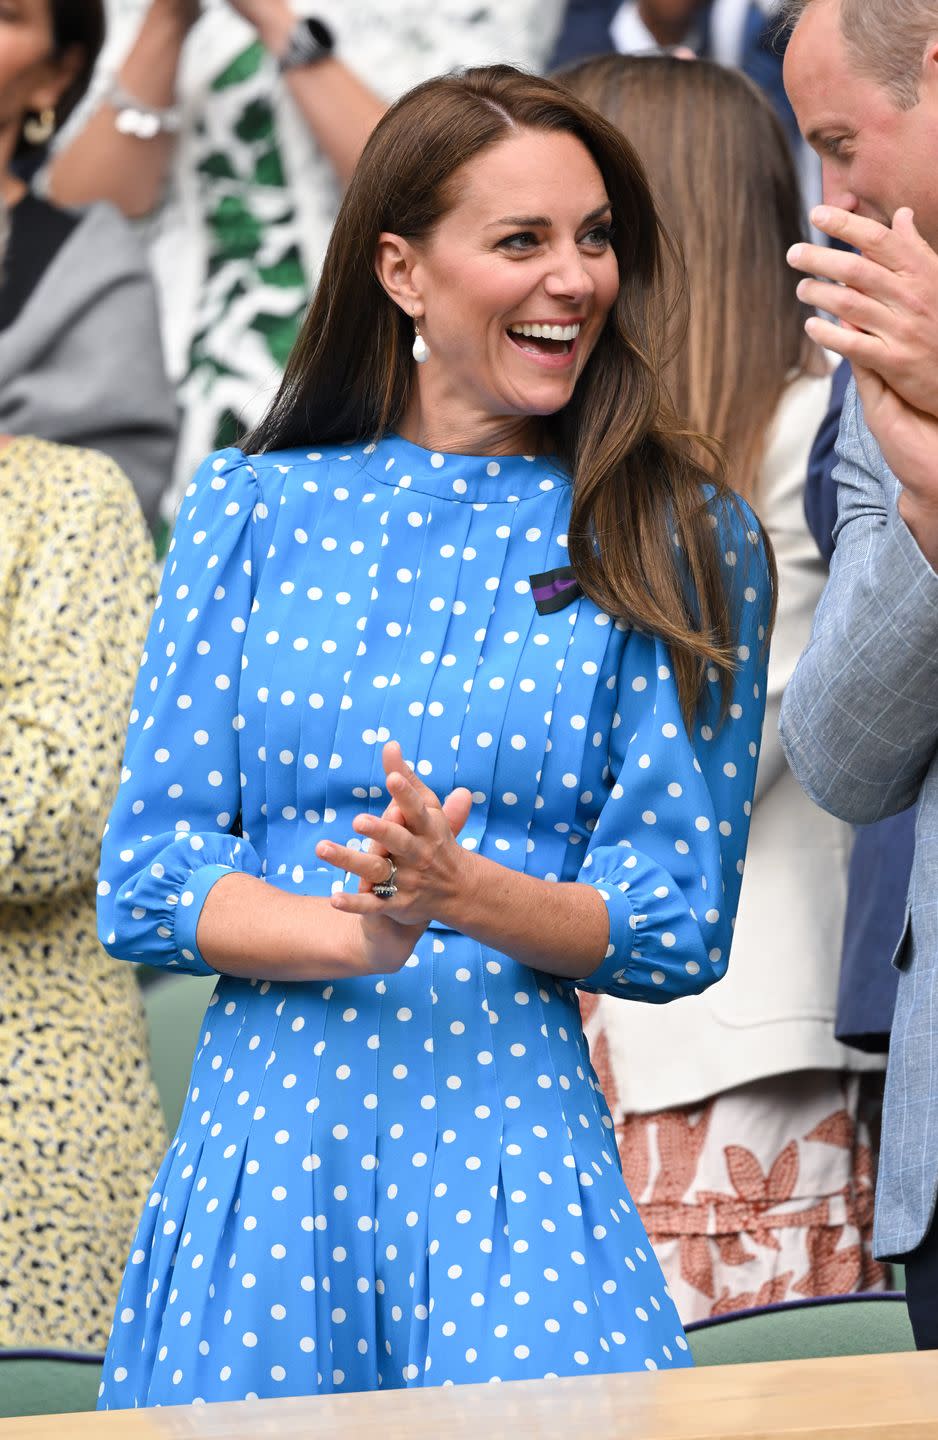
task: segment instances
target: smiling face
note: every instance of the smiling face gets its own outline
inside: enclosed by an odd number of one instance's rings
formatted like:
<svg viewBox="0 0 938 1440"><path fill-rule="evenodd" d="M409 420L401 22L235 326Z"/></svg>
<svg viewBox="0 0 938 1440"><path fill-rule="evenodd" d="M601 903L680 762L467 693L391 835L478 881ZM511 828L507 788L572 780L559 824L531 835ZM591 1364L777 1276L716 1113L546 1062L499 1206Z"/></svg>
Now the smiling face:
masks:
<svg viewBox="0 0 938 1440"><path fill-rule="evenodd" d="M785 86L803 134L822 159L824 202L891 225L894 212L903 205L914 208L918 227L933 246L938 246L938 185L935 181L935 156L938 151L938 56L924 56L918 104L909 109L899 109L889 91L859 70L842 34L839 0L814 0L794 30L785 58Z"/></svg>
<svg viewBox="0 0 938 1440"><path fill-rule="evenodd" d="M584 144L568 133L523 130L481 152L452 177L453 203L426 241L412 245L384 236L378 269L383 283L400 305L417 318L431 355L421 367L401 431L422 445L432 435L435 448L534 448L538 417L552 415L568 404L619 291L618 265L611 243L609 201L600 171Z"/></svg>

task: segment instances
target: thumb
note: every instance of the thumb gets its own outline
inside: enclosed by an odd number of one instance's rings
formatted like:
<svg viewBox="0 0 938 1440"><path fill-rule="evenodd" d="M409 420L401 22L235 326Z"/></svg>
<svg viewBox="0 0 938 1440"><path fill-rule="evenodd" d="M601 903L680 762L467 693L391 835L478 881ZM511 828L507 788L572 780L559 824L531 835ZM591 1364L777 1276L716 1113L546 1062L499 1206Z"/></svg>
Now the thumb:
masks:
<svg viewBox="0 0 938 1440"><path fill-rule="evenodd" d="M459 835L469 816L472 806L472 799L471 792L464 787L459 787L450 793L443 802L442 810L449 822L454 837Z"/></svg>
<svg viewBox="0 0 938 1440"><path fill-rule="evenodd" d="M908 206L899 208L894 214L891 227L896 234L912 236L917 239L921 239L915 223L913 210Z"/></svg>
<svg viewBox="0 0 938 1440"><path fill-rule="evenodd" d="M908 207L903 207L894 214L891 228L900 238L908 241L910 249L900 261L899 273L915 273L919 265L926 262L934 262L935 250L930 242L917 227L913 210Z"/></svg>
<svg viewBox="0 0 938 1440"><path fill-rule="evenodd" d="M402 749L397 741L389 741L382 748L382 762L386 777L395 772L405 774L409 768L404 759Z"/></svg>
<svg viewBox="0 0 938 1440"><path fill-rule="evenodd" d="M857 361L852 361L851 366L860 400L867 414L874 410L882 401L885 397L887 388L881 377L875 372L861 365Z"/></svg>

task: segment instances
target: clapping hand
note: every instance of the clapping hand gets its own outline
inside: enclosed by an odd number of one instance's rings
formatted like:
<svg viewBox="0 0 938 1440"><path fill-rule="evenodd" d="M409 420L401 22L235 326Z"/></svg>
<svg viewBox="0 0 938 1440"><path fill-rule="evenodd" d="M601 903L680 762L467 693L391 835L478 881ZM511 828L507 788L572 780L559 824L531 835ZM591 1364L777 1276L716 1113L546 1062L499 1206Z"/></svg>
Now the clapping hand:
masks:
<svg viewBox="0 0 938 1440"><path fill-rule="evenodd" d="M360 850L323 840L315 847L318 858L359 877L359 894L340 892L332 896L333 907L361 918L365 967L369 972L399 969L403 965L429 921L440 917L465 883L467 854L456 840L468 817L472 803L470 792L460 786L442 802L405 764L399 745L393 742L385 745L382 756L390 802L382 817L360 814L352 824L356 832L369 840L369 848ZM371 887L387 881L390 871L388 857L394 858L396 894L387 900L375 895Z"/></svg>

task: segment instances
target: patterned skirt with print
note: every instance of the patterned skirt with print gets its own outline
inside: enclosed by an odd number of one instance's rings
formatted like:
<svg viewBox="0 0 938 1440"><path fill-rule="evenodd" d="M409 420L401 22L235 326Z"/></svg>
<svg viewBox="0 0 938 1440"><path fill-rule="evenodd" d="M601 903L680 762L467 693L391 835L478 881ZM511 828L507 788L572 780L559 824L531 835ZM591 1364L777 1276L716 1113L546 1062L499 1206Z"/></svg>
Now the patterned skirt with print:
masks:
<svg viewBox="0 0 938 1440"><path fill-rule="evenodd" d="M650 1114L623 1114L618 1104L603 1034L593 1041L593 1061L613 1116L625 1180L638 1207L683 1323L786 1300L887 1288L887 1269L872 1257L873 1202L883 1075L817 1070L777 1076L735 1088L698 1104Z"/></svg>

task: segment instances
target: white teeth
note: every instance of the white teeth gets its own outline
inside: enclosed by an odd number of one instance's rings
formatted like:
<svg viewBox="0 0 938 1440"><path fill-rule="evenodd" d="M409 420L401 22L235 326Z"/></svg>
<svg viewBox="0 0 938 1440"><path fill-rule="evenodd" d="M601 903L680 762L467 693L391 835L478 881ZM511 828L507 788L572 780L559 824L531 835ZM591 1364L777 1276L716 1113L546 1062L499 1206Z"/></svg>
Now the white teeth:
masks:
<svg viewBox="0 0 938 1440"><path fill-rule="evenodd" d="M577 338L581 328L579 324L573 324L565 326L540 324L536 323L513 324L509 327L510 333L522 335L529 338L544 338L560 341L571 342Z"/></svg>

